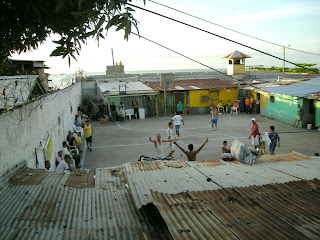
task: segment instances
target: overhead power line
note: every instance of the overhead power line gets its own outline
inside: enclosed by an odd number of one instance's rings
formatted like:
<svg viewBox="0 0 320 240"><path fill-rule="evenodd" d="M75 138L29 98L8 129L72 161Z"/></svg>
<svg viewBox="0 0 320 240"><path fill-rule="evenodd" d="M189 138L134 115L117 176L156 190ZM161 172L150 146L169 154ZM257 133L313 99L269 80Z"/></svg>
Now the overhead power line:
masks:
<svg viewBox="0 0 320 240"><path fill-rule="evenodd" d="M249 46L238 42L233 40L219 35L192 25L186 23L172 18L158 13L141 7L128 3L126 4L128 5L139 9L162 17L176 22L187 26L201 31L215 36L223 39L237 44L253 50L269 56L280 60L291 64L301 68L303 68L313 72L318 73L315 70L304 67L292 62L273 55L255 48Z"/></svg>
<svg viewBox="0 0 320 240"><path fill-rule="evenodd" d="M221 25L207 20L196 16L182 11L177 9L160 3L150 0L148 1L150 2L170 9L184 14L200 20L217 26L228 30L254 39L271 44L276 46L283 47L285 46L280 44L275 43L259 38L253 36L248 34L237 31L227 27ZM288 47L285 48L288 49L304 53L309 54L316 55L320 56L320 54L310 52L297 49Z"/></svg>
<svg viewBox="0 0 320 240"><path fill-rule="evenodd" d="M207 65L202 63L187 56L176 51L165 46L154 41L140 35L136 33L132 32L131 34L133 34L139 37L140 38L144 39L148 41L164 48L179 55L184 57L188 59L201 65L206 67L219 73L227 76L228 77L232 78L232 79L237 81L239 80L222 72Z"/></svg>

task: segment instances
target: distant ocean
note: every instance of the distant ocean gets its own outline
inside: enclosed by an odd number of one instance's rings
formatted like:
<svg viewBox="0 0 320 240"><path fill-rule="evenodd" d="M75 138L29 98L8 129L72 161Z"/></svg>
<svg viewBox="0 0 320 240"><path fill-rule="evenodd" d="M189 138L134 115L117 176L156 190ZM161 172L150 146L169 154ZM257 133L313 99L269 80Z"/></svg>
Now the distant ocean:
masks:
<svg viewBox="0 0 320 240"><path fill-rule="evenodd" d="M50 74L49 77L50 82L49 85L55 89L61 88L60 89L70 86L75 80L76 73L63 73L61 74ZM216 72L210 69L169 69L165 70L145 70L129 71L125 71L126 74L147 74L154 73L158 74L163 73L187 73L194 72L192 73L205 72L207 73ZM86 76L105 75L105 72L85 72ZM218 71L225 71L228 69L224 68L217 68Z"/></svg>

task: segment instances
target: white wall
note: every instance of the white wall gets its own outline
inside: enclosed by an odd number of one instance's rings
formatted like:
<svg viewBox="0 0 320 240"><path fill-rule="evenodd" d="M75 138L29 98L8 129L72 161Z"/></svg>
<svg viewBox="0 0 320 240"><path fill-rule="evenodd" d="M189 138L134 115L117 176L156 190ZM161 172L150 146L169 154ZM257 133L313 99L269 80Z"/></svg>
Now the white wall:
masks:
<svg viewBox="0 0 320 240"><path fill-rule="evenodd" d="M55 160L58 150L62 150L62 143L66 138L68 130L73 130L73 125L75 114L77 114L77 109L82 100L82 96L81 83L77 83L69 87L50 94L43 98L34 102L0 115L1 126L0 131L0 173L2 173L16 164L24 160L27 162L27 167L36 168L36 151L39 160L43 159L43 148L49 133L52 135L52 144L53 150L51 158L52 171L55 167ZM44 167L44 161L39 161L39 167ZM58 116L61 120L59 125ZM71 105L73 111L71 114Z"/></svg>

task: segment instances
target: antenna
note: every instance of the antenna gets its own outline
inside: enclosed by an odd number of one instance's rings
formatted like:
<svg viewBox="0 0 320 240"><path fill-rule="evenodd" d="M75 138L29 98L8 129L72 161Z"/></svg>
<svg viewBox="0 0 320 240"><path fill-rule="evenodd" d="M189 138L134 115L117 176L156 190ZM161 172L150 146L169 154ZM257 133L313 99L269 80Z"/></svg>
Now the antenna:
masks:
<svg viewBox="0 0 320 240"><path fill-rule="evenodd" d="M112 57L113 63L114 66L115 64L114 63L114 59L113 48L111 48Z"/></svg>

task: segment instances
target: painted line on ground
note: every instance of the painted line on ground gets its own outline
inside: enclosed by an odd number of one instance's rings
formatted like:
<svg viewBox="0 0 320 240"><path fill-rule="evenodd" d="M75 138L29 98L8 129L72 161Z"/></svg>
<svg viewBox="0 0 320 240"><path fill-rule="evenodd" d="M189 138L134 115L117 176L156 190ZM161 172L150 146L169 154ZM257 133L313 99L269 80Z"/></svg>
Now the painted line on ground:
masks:
<svg viewBox="0 0 320 240"><path fill-rule="evenodd" d="M136 128L130 128L122 127L118 121L116 122L118 126L118 127L125 130L134 131L152 131L150 130L154 131L156 130L160 131L159 130L163 131L167 130L164 128L158 129L154 128L150 129ZM186 128L184 127L181 129L187 130L191 130L207 128L211 128L212 127L208 125L206 126L190 128ZM233 119L232 118L231 116L228 116L228 119L226 121L219 123L218 122L218 126L229 122Z"/></svg>

